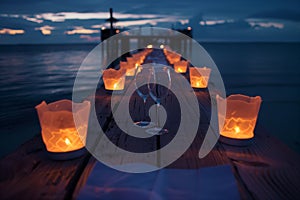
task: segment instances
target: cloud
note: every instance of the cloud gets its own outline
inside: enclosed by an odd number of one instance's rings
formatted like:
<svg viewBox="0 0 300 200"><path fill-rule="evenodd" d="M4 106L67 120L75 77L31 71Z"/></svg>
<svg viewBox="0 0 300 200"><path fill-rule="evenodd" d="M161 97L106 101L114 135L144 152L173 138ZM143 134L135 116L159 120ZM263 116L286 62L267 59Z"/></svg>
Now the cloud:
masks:
<svg viewBox="0 0 300 200"><path fill-rule="evenodd" d="M221 19L223 20L202 20L198 23L202 26L206 26L205 25L209 26L228 23L232 23L235 21L233 20L227 20Z"/></svg>
<svg viewBox="0 0 300 200"><path fill-rule="evenodd" d="M23 34L26 32L24 30L18 29L14 29L2 28L4 29L0 29L0 34L5 34L12 35Z"/></svg>
<svg viewBox="0 0 300 200"><path fill-rule="evenodd" d="M48 20L54 22L63 22L66 20L76 19L79 20L100 19L105 19L109 18L109 12L87 12L83 13L79 12L60 12L56 13L42 13L30 16L28 15L13 15L3 14L0 16L4 17L8 17L23 18L29 21L35 22L37 23L41 23L45 20ZM159 17L163 17L163 15L145 14L130 14L114 12L114 17L118 19L136 19L145 18L147 19Z"/></svg>
<svg viewBox="0 0 300 200"><path fill-rule="evenodd" d="M80 35L80 38L86 40L84 41L93 42L99 42L100 41L100 37L93 37L89 35Z"/></svg>
<svg viewBox="0 0 300 200"><path fill-rule="evenodd" d="M101 32L98 30L89 29L85 29L85 28L80 26L78 27L74 27L74 29L69 31L67 31L64 33L68 35L81 34L92 34Z"/></svg>
<svg viewBox="0 0 300 200"><path fill-rule="evenodd" d="M235 0L226 2L219 0L217 2L188 0L178 2L170 1L148 1L146 2L138 0L127 1L107 0L103 1L89 0L84 1L80 0L75 0L71 2L63 2L56 0L45 0L41 1L31 0L26 1L22 0L2 0L0 11L0 29L24 30L25 34L21 34L12 37L6 33L0 37L0 43L63 43L67 42L72 43L96 40L96 36L100 36L100 30L102 26L107 24L105 20L110 16L108 11L111 6L114 10L114 17L119 19L117 26L122 26L131 28L150 25L169 28L172 26L175 28L185 28L189 26L193 28L193 37L202 41L300 41L300 13L299 0L290 0L289 3L279 0L275 0L272 4L258 0L247 1L246 3ZM23 9L16 10L16 6ZM48 33L52 37L45 37Z"/></svg>
<svg viewBox="0 0 300 200"><path fill-rule="evenodd" d="M32 22L39 23L39 24L44 22L44 21L38 18L34 17L28 17L27 15L23 15L22 18L28 21Z"/></svg>
<svg viewBox="0 0 300 200"><path fill-rule="evenodd" d="M146 19L132 20L128 19L121 21L116 22L116 25L122 27L136 26L149 25L149 24L154 26L159 24L160 23L173 23L178 22L182 24L186 24L189 23L189 19L179 17L175 16L167 16L169 17L156 18ZM105 24L97 25L93 25L92 28L101 28L104 26L109 26L109 23L103 23Z"/></svg>
<svg viewBox="0 0 300 200"><path fill-rule="evenodd" d="M11 18L21 18L31 22L42 24L44 21L57 22L63 22L73 20L87 21L88 20L109 19L109 12L87 12L83 13L79 12L59 12L57 13L43 13L32 15L10 14L1 14L0 17ZM179 21L183 24L188 23L188 19L179 19L175 16L158 15L152 14L130 14L114 12L114 17L120 20L116 25L123 26L130 26L143 25L148 24L155 25L160 22L174 22Z"/></svg>
<svg viewBox="0 0 300 200"><path fill-rule="evenodd" d="M257 28L256 29L261 27L262 28L273 28L282 29L284 28L284 24L283 23L273 22L260 22L251 21L247 22L251 25L251 27Z"/></svg>
<svg viewBox="0 0 300 200"><path fill-rule="evenodd" d="M35 28L35 30L40 30L43 35L51 35L53 29L54 31L55 27L50 26L46 25L44 26Z"/></svg>
<svg viewBox="0 0 300 200"><path fill-rule="evenodd" d="M167 18L150 19L140 20L124 21L120 21L116 23L119 26L137 26L149 24L153 25L153 26L158 24L160 22L176 22L179 20L175 17L165 17Z"/></svg>

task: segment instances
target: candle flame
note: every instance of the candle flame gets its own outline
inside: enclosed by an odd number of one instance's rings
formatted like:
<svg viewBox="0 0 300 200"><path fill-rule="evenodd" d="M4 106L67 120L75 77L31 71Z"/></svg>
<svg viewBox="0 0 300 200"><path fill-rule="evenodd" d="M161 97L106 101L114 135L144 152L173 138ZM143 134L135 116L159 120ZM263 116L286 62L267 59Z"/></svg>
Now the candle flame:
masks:
<svg viewBox="0 0 300 200"><path fill-rule="evenodd" d="M67 137L65 140L66 145L70 145L71 143L69 139Z"/></svg>
<svg viewBox="0 0 300 200"><path fill-rule="evenodd" d="M234 128L235 132L235 133L239 133L240 132L240 128L237 126Z"/></svg>
<svg viewBox="0 0 300 200"><path fill-rule="evenodd" d="M115 88L113 89L117 89L118 85L116 82L113 87Z"/></svg>

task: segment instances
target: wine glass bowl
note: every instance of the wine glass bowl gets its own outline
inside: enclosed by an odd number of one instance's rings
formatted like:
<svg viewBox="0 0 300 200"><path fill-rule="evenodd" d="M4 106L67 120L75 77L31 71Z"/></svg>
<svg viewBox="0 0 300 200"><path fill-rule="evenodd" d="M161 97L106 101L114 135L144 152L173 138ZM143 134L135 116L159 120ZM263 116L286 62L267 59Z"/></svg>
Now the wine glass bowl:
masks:
<svg viewBox="0 0 300 200"><path fill-rule="evenodd" d="M138 65L137 70L135 77L135 81L134 81L136 89L137 94L143 99L144 103L146 103L146 101L149 95L148 85L149 83L151 69L146 67L140 66L139 67Z"/></svg>
<svg viewBox="0 0 300 200"><path fill-rule="evenodd" d="M166 97L171 86L171 81L170 70L166 67L159 66L157 67L153 67L151 71L150 80L148 85L149 89L149 93L151 97L158 105L158 107L161 103L161 100Z"/></svg>
<svg viewBox="0 0 300 200"><path fill-rule="evenodd" d="M154 65L151 70L149 84L148 83L149 94L152 99L156 102L156 126L147 130L148 133L154 135L159 135L163 134L168 133L168 130L161 127L159 117L161 116L158 112L158 108L161 104L162 99L164 99L168 95L170 87L171 87L171 79L170 70L168 67L160 65Z"/></svg>
<svg viewBox="0 0 300 200"><path fill-rule="evenodd" d="M144 115L144 120L142 121L135 122L136 125L142 127L147 127L150 125L150 121L145 120L146 116L146 101L149 96L149 91L148 86L150 79L151 72L151 68L144 66L138 66L136 72L134 82L136 90L136 93L143 99Z"/></svg>

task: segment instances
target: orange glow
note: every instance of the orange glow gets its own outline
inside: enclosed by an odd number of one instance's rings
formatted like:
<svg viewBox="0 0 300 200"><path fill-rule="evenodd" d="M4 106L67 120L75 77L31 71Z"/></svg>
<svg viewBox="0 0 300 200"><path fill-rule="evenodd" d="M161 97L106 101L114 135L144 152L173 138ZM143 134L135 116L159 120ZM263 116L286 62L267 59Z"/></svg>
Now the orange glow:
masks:
<svg viewBox="0 0 300 200"><path fill-rule="evenodd" d="M85 146L84 145L81 140L75 128L71 128L67 129L60 129L57 131L53 131L51 137L47 138L46 136L44 137L43 138L44 141L48 141L44 143L47 145L47 150L50 152L66 152L76 150L81 148ZM72 140L72 144L71 142Z"/></svg>
<svg viewBox="0 0 300 200"><path fill-rule="evenodd" d="M106 69L108 70L104 70L103 74L103 78L104 84L106 90L123 90L125 85L125 78L126 70L124 69L117 70L113 69Z"/></svg>
<svg viewBox="0 0 300 200"><path fill-rule="evenodd" d="M17 35L15 34L23 34L26 32L24 30L10 29L5 28L0 30L0 34Z"/></svg>
<svg viewBox="0 0 300 200"><path fill-rule="evenodd" d="M56 29L54 27L48 26L47 25L42 27L36 28L34 29L36 30L40 30L43 35L51 35L52 31L52 30Z"/></svg>
<svg viewBox="0 0 300 200"><path fill-rule="evenodd" d="M138 60L139 60L139 64L142 64L143 63L145 58L146 58L147 52L140 52L142 53L138 53L131 55Z"/></svg>
<svg viewBox="0 0 300 200"><path fill-rule="evenodd" d="M163 50L166 57L170 64L173 64L180 61L181 59L181 55L177 53L170 51L169 51L166 49Z"/></svg>
<svg viewBox="0 0 300 200"><path fill-rule="evenodd" d="M87 100L82 103L78 103L74 104L72 110L72 101L68 100L63 100L52 103L48 104L44 101L36 107L38 114L40 123L42 130L42 137L46 147L47 151L52 152L68 152L80 149L85 146L85 142L87 130L89 114L90 104ZM73 117L73 112L75 115L79 113L81 121L76 122L78 129L76 129Z"/></svg>
<svg viewBox="0 0 300 200"><path fill-rule="evenodd" d="M238 94L229 96L226 100L217 95L217 103L218 107L226 105L226 116L222 116L218 113L219 118L225 120L223 126L219 123L220 134L226 137L240 139L248 139L254 137L254 131L261 102L261 97L257 96L258 97L250 97Z"/></svg>
<svg viewBox="0 0 300 200"><path fill-rule="evenodd" d="M134 54L132 54L132 57L126 57L127 62L120 62L120 69L125 69L126 71L126 76L134 76L136 71L137 67L143 63L146 57L152 50L153 49L146 49L144 50Z"/></svg>
<svg viewBox="0 0 300 200"><path fill-rule="evenodd" d="M123 62L121 60L120 65L120 69L122 69L126 70L126 76L133 76L135 75L136 65L135 61L131 61Z"/></svg>
<svg viewBox="0 0 300 200"><path fill-rule="evenodd" d="M41 30L42 34L45 35L50 35L51 34L51 30Z"/></svg>
<svg viewBox="0 0 300 200"><path fill-rule="evenodd" d="M180 73L186 73L187 69L188 62L186 61L179 61L175 63L174 64L174 68L175 72Z"/></svg>
<svg viewBox="0 0 300 200"><path fill-rule="evenodd" d="M211 70L212 69L204 67L202 68L198 68L192 67L194 68L189 68L190 72L190 82L192 87L195 88L206 88L208 85L209 78Z"/></svg>

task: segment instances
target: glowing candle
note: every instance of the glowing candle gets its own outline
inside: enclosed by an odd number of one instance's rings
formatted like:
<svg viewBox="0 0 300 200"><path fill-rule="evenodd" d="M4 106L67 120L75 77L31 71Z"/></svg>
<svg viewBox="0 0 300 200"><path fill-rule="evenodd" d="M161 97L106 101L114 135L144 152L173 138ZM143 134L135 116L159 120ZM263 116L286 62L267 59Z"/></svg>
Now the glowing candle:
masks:
<svg viewBox="0 0 300 200"><path fill-rule="evenodd" d="M170 64L173 64L180 61L181 59L181 55L177 53L170 51L169 51L165 49L163 51L167 59Z"/></svg>
<svg viewBox="0 0 300 200"><path fill-rule="evenodd" d="M170 64L173 64L180 61L181 57L179 54L171 54L167 56L167 58Z"/></svg>
<svg viewBox="0 0 300 200"><path fill-rule="evenodd" d="M138 61L136 57L126 57L127 63L131 64L135 66L135 64L138 64Z"/></svg>
<svg viewBox="0 0 300 200"><path fill-rule="evenodd" d="M174 68L175 72L180 73L186 73L187 69L188 62L186 61L179 61L174 63Z"/></svg>
<svg viewBox="0 0 300 200"><path fill-rule="evenodd" d="M120 69L124 69L126 71L125 74L127 76L134 76L135 74L135 72L137 64L136 62L122 62L121 60L120 65Z"/></svg>
<svg viewBox="0 0 300 200"><path fill-rule="evenodd" d="M127 62L120 62L120 69L125 69L126 71L126 76L133 76L135 75L135 71L139 63L140 62L135 59L136 58L130 57L125 58L127 59Z"/></svg>
<svg viewBox="0 0 300 200"><path fill-rule="evenodd" d="M125 78L126 70L124 69L117 70L113 69L106 69L108 70L104 70L103 74L103 78L104 84L106 90L123 90L125 85Z"/></svg>
<svg viewBox="0 0 300 200"><path fill-rule="evenodd" d="M261 102L262 101L260 96L252 97L247 96L239 94L234 94L236 95L231 95L225 99L224 99L217 95L217 105L219 109L222 106L226 105L226 116L222 116L221 113L218 113L218 117L224 121L224 125L219 124L220 134L225 137L229 138L240 139L249 139L254 137L254 131Z"/></svg>
<svg viewBox="0 0 300 200"><path fill-rule="evenodd" d="M210 68L206 68L206 67L201 68L191 67L193 68L189 68L190 80L191 86L194 88L206 88L208 84L210 74L211 70Z"/></svg>
<svg viewBox="0 0 300 200"><path fill-rule="evenodd" d="M135 59L135 64L140 65L144 62L145 56L144 55L140 53L137 53L132 55L133 59L134 61Z"/></svg>
<svg viewBox="0 0 300 200"><path fill-rule="evenodd" d="M38 113L39 121L41 126L42 132L42 138L48 152L51 153L52 158L56 159L73 158L82 154L77 152L83 152L85 151L80 151L85 145L90 107L90 104L87 100L82 103L73 103L69 100L61 100L59 101L48 104L44 101L40 104L35 107ZM80 115L80 121L75 124L74 122L73 115ZM61 157L59 153L71 153L69 154L62 154L65 156ZM73 152L76 154L70 154Z"/></svg>

